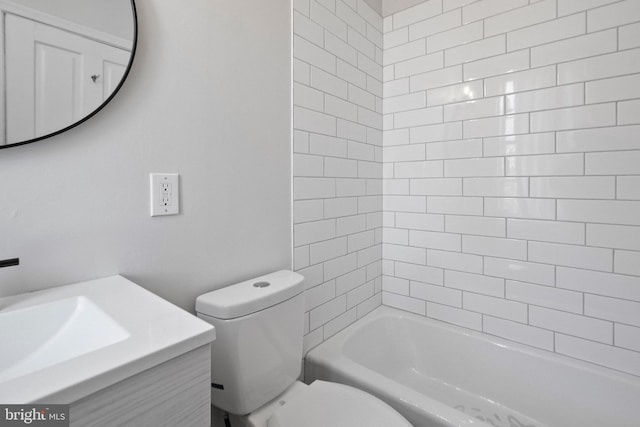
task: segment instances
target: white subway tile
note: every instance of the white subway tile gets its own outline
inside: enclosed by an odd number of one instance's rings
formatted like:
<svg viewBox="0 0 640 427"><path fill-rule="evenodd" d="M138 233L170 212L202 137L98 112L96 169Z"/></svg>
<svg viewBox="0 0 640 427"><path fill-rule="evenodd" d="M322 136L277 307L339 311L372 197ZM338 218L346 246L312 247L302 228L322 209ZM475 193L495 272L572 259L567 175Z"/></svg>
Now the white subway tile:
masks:
<svg viewBox="0 0 640 427"><path fill-rule="evenodd" d="M337 119L337 127L336 134L339 138L343 138L362 142L366 142L366 128L365 126L341 119Z"/></svg>
<svg viewBox="0 0 640 427"><path fill-rule="evenodd" d="M325 219L354 215L358 213L357 204L357 197L351 197L349 198L340 198L324 199L324 213Z"/></svg>
<svg viewBox="0 0 640 427"><path fill-rule="evenodd" d="M505 96L505 108L506 114L510 114L567 107L575 106L584 104L585 96L584 86L581 84L574 84L572 85L562 86L509 95Z"/></svg>
<svg viewBox="0 0 640 427"><path fill-rule="evenodd" d="M376 160L376 150L379 147L375 147L369 144L362 143L353 141L349 141L347 145L348 158L361 160L374 161Z"/></svg>
<svg viewBox="0 0 640 427"><path fill-rule="evenodd" d="M631 251L615 250L615 265L614 269L616 273L627 274L629 275L640 276L640 252L635 251Z"/></svg>
<svg viewBox="0 0 640 427"><path fill-rule="evenodd" d="M529 114L518 114L513 115L496 117L464 121L463 127L463 131L465 138L487 137L496 136L529 133ZM532 127L531 132L535 131Z"/></svg>
<svg viewBox="0 0 640 427"><path fill-rule="evenodd" d="M353 104L336 97L326 94L324 98L324 105L325 113L343 119L352 121L356 121L358 117L358 111L357 106Z"/></svg>
<svg viewBox="0 0 640 427"><path fill-rule="evenodd" d="M358 214L379 212L382 204L382 195L376 195L374 196L368 196L358 197Z"/></svg>
<svg viewBox="0 0 640 427"><path fill-rule="evenodd" d="M409 230L409 243L411 246L415 246L423 248L438 249L452 251L461 251L461 236L456 234L437 232L413 230Z"/></svg>
<svg viewBox="0 0 640 427"><path fill-rule="evenodd" d="M357 10L360 16L362 16L366 21L372 25L379 31L383 31L383 22L382 18L378 12L377 12L364 1L362 0L358 0L357 5Z"/></svg>
<svg viewBox="0 0 640 427"><path fill-rule="evenodd" d="M556 0L544 0L526 7L522 7L511 11L487 18L484 22L485 30L485 37L516 30L520 28L527 27L541 22L550 20L556 18Z"/></svg>
<svg viewBox="0 0 640 427"><path fill-rule="evenodd" d="M422 196L397 196L389 195L384 198L383 203L383 209L389 211L417 212L422 213L426 212L426 198Z"/></svg>
<svg viewBox="0 0 640 427"><path fill-rule="evenodd" d="M341 295L334 299L315 308L310 311L310 329L312 330L323 325L346 311L346 295Z"/></svg>
<svg viewBox="0 0 640 427"><path fill-rule="evenodd" d="M405 162L394 164L394 173L396 178L416 178L439 177L443 176L443 161L426 161L422 162L418 161L419 162Z"/></svg>
<svg viewBox="0 0 640 427"><path fill-rule="evenodd" d="M462 306L462 293L461 291L445 288L445 287L411 281L410 296L416 298L428 301L451 306L460 307Z"/></svg>
<svg viewBox="0 0 640 427"><path fill-rule="evenodd" d="M596 103L629 99L640 98L640 74L634 74L634 75L610 78L586 83L586 103Z"/></svg>
<svg viewBox="0 0 640 427"><path fill-rule="evenodd" d="M617 370L630 373L634 375L640 375L640 353L618 348L608 345L572 337L560 334L556 334L555 341L555 348L556 352L575 358L610 367Z"/></svg>
<svg viewBox="0 0 640 427"><path fill-rule="evenodd" d="M530 197L567 198L594 199L615 199L615 177L544 177L542 178L531 178L531 190Z"/></svg>
<svg viewBox="0 0 640 427"><path fill-rule="evenodd" d="M293 80L306 85L310 85L310 65L295 58L293 60Z"/></svg>
<svg viewBox="0 0 640 427"><path fill-rule="evenodd" d="M491 216L517 218L544 219L555 219L556 211L556 201L548 199L520 198L485 198L485 216Z"/></svg>
<svg viewBox="0 0 640 427"><path fill-rule="evenodd" d="M361 250L357 252L357 267L368 266L379 262L382 258L382 244L377 244L377 245L367 248Z"/></svg>
<svg viewBox="0 0 640 427"><path fill-rule="evenodd" d="M482 314L477 313L431 302L427 302L427 317L433 318L442 321L464 327L480 331L482 328Z"/></svg>
<svg viewBox="0 0 640 427"><path fill-rule="evenodd" d="M387 243L402 245L408 245L409 239L408 241L409 230L394 228L387 227L383 228L384 242Z"/></svg>
<svg viewBox="0 0 640 427"><path fill-rule="evenodd" d="M488 78L484 80L484 88L485 96L492 96L550 87L556 85L556 65L552 65L525 71L516 72L504 75Z"/></svg>
<svg viewBox="0 0 640 427"><path fill-rule="evenodd" d="M474 41L479 40L483 38L483 27L482 22L477 22L469 25L457 26L452 29L429 36L426 41L427 52L430 53L461 45Z"/></svg>
<svg viewBox="0 0 640 427"><path fill-rule="evenodd" d="M366 184L364 180L358 179L336 179L336 193L335 197L362 196L366 194Z"/></svg>
<svg viewBox="0 0 640 427"><path fill-rule="evenodd" d="M464 80L474 80L487 77L501 75L511 73L529 68L529 52L525 50L515 52L501 55L464 64Z"/></svg>
<svg viewBox="0 0 640 427"><path fill-rule="evenodd" d="M369 92L358 87L350 84L348 87L348 100L358 105L369 109L374 111L376 99L374 95Z"/></svg>
<svg viewBox="0 0 640 427"><path fill-rule="evenodd" d="M323 266L321 264L305 268L299 271L301 275L303 275L305 279L304 280L305 289L308 290L321 284L324 282L323 275Z"/></svg>
<svg viewBox="0 0 640 427"><path fill-rule="evenodd" d="M558 84L565 84L592 80L640 72L640 48L631 50L619 52L558 64Z"/></svg>
<svg viewBox="0 0 640 427"><path fill-rule="evenodd" d="M382 290L384 291L402 295L409 295L410 280L389 276L383 276L382 283Z"/></svg>
<svg viewBox="0 0 640 427"><path fill-rule="evenodd" d="M309 15L309 0L294 0L293 3L293 9L307 16Z"/></svg>
<svg viewBox="0 0 640 427"><path fill-rule="evenodd" d="M328 51L335 55L339 58L353 66L357 66L357 49L351 46L340 38L334 35L328 31L325 31L324 48Z"/></svg>
<svg viewBox="0 0 640 427"><path fill-rule="evenodd" d="M426 145L426 158L429 160L444 159L457 159L479 157L482 155L482 139L467 139L465 140L454 141L436 142L430 143Z"/></svg>
<svg viewBox="0 0 640 427"><path fill-rule="evenodd" d="M581 314L583 309L583 293L560 289L553 287L508 280L506 283L506 298L530 304Z"/></svg>
<svg viewBox="0 0 640 427"><path fill-rule="evenodd" d="M383 107L385 114L393 113L401 111L420 109L426 107L426 92L422 91L408 94L390 97L385 97L383 103ZM408 89L408 79L406 79L407 87Z"/></svg>
<svg viewBox="0 0 640 427"><path fill-rule="evenodd" d="M394 64L394 75L396 79L414 75L431 71L442 68L444 65L442 52L438 52L433 54L422 56L412 59Z"/></svg>
<svg viewBox="0 0 640 427"><path fill-rule="evenodd" d="M452 214L465 215L482 215L483 205L483 200L479 197L466 197L444 196L427 196L426 212L429 213Z"/></svg>
<svg viewBox="0 0 640 427"><path fill-rule="evenodd" d="M348 236L348 243L347 247L349 253L359 251L363 249L371 247L375 245L375 240L376 230L368 230L368 231L355 234Z"/></svg>
<svg viewBox="0 0 640 427"><path fill-rule="evenodd" d="M439 268L430 267L423 265L411 264L400 262L395 262L395 275L398 277L408 279L425 283L429 283L439 285L443 285L443 270Z"/></svg>
<svg viewBox="0 0 640 427"><path fill-rule="evenodd" d="M533 176L556 175L582 175L584 172L584 162L582 154L551 154L547 155L534 155L528 156L506 157L505 160L507 176Z"/></svg>
<svg viewBox="0 0 640 427"><path fill-rule="evenodd" d="M445 160L444 163L444 177L477 177L500 176L504 176L504 162L502 158L496 158L479 158L467 159Z"/></svg>
<svg viewBox="0 0 640 427"><path fill-rule="evenodd" d="M344 40L347 38L347 24L333 13L320 4L316 0L311 0L310 5L310 18L323 27Z"/></svg>
<svg viewBox="0 0 640 427"><path fill-rule="evenodd" d="M502 13L528 4L528 0L484 0L486 1L472 3L463 7L463 23L468 23Z"/></svg>
<svg viewBox="0 0 640 427"><path fill-rule="evenodd" d="M597 151L612 151L619 150L640 149L640 139L636 137L640 131L640 126L619 126L575 131L559 132L557 135L557 152L571 152L576 151L580 152Z"/></svg>
<svg viewBox="0 0 640 427"><path fill-rule="evenodd" d="M585 34L586 22L585 14L577 14L571 16L542 23L511 32L507 34L507 43L508 51L512 51L536 46ZM547 51L554 55L554 61L549 61L544 65L563 61L565 58L558 52L566 52L562 46L546 48ZM579 43L579 41L566 40L565 44ZM540 55L540 60L545 61L544 55ZM531 64L540 64L536 61ZM545 50L545 46L541 47Z"/></svg>
<svg viewBox="0 0 640 427"><path fill-rule="evenodd" d="M640 328L638 328L620 324L615 324L614 340L616 347L621 347L640 352Z"/></svg>
<svg viewBox="0 0 640 427"><path fill-rule="evenodd" d="M335 12L337 16L347 23L349 28L356 30L362 34L366 34L366 23L365 19L356 12L353 8L349 7L341 1L336 2L336 10Z"/></svg>
<svg viewBox="0 0 640 427"><path fill-rule="evenodd" d="M505 237L506 233L505 218L476 217L472 216L461 216L447 215L445 219L445 231L449 232L458 233L499 237Z"/></svg>
<svg viewBox="0 0 640 427"><path fill-rule="evenodd" d="M545 285L554 285L555 277L554 267L550 265L527 262L515 260L498 258L484 257L484 274L486 275Z"/></svg>
<svg viewBox="0 0 640 427"><path fill-rule="evenodd" d="M335 281L329 281L325 283L311 288L308 288L305 292L305 310L308 311L329 301L335 297Z"/></svg>
<svg viewBox="0 0 640 427"><path fill-rule="evenodd" d="M383 140L385 146L389 146L409 144L409 129L395 129L391 130L387 130L383 131Z"/></svg>
<svg viewBox="0 0 640 427"><path fill-rule="evenodd" d="M309 266L309 246L302 246L300 247L294 248L293 254L294 262L293 261L294 266L294 270L298 271L299 270Z"/></svg>
<svg viewBox="0 0 640 427"><path fill-rule="evenodd" d="M325 114L299 107L294 106L294 127L297 129L317 133L319 133L336 136L336 118Z"/></svg>
<svg viewBox="0 0 640 427"><path fill-rule="evenodd" d="M463 307L464 309L478 312L505 319L526 323L527 319L527 305L518 302L472 293L464 293L463 300Z"/></svg>
<svg viewBox="0 0 640 427"><path fill-rule="evenodd" d="M366 282L366 268L360 268L337 278L336 281L336 294L340 295L347 292L352 290Z"/></svg>
<svg viewBox="0 0 640 427"><path fill-rule="evenodd" d="M409 229L437 231L444 231L444 215L429 214L409 213L398 212L396 215L396 227Z"/></svg>
<svg viewBox="0 0 640 427"><path fill-rule="evenodd" d="M315 221L324 219L323 200L298 200L294 202L294 223L296 224L304 222Z"/></svg>
<svg viewBox="0 0 640 427"><path fill-rule="evenodd" d="M367 75L363 72L359 70L355 66L348 63L338 58L337 63L337 77L338 77L352 84L361 88L366 87L367 81Z"/></svg>
<svg viewBox="0 0 640 427"><path fill-rule="evenodd" d="M483 148L484 156L490 157L493 156L507 156L555 153L555 133L538 133L536 134L527 134L488 138L484 138L484 144Z"/></svg>
<svg viewBox="0 0 640 427"><path fill-rule="evenodd" d="M548 221L509 219L507 221L507 237L512 238L528 240L572 244L584 244L585 240L585 229L584 224L571 222Z"/></svg>
<svg viewBox="0 0 640 427"><path fill-rule="evenodd" d="M586 10L596 8L600 6L615 2L617 0L558 0L558 15L561 16L567 15Z"/></svg>
<svg viewBox="0 0 640 427"><path fill-rule="evenodd" d="M482 81L474 81L427 90L427 105L430 106L446 104L476 99L482 97Z"/></svg>
<svg viewBox="0 0 640 427"><path fill-rule="evenodd" d="M383 44L385 49L392 48L409 42L409 31L408 27L404 27L397 30L389 32L384 34L383 39Z"/></svg>
<svg viewBox="0 0 640 427"><path fill-rule="evenodd" d="M631 100L631 101L618 102L618 125L636 124L640 123L640 100Z"/></svg>
<svg viewBox="0 0 640 427"><path fill-rule="evenodd" d="M329 72L335 72L336 60L335 56L301 37L294 35L294 57Z"/></svg>
<svg viewBox="0 0 640 427"><path fill-rule="evenodd" d="M462 82L462 65L458 65L451 67L445 68L416 75L412 75L410 78L410 90L411 92L445 86L457 83Z"/></svg>
<svg viewBox="0 0 640 427"><path fill-rule="evenodd" d="M450 270L445 270L445 278L444 280L445 286L465 291L498 297L504 297L505 293L505 280L478 274L474 274Z"/></svg>
<svg viewBox="0 0 640 427"><path fill-rule="evenodd" d="M384 162L391 162L419 160L425 160L425 144L413 144L411 145L406 145L386 147L383 148L383 156Z"/></svg>
<svg viewBox="0 0 640 427"><path fill-rule="evenodd" d="M357 319L357 310L354 308L338 316L332 320L323 325L323 336L325 340L329 338L356 321Z"/></svg>
<svg viewBox="0 0 640 427"><path fill-rule="evenodd" d="M552 243L538 242L529 242L528 255L530 261L538 262L557 265L590 269L609 272L613 272L613 251L610 249Z"/></svg>
<svg viewBox="0 0 640 427"><path fill-rule="evenodd" d="M297 177L304 176L308 177L317 176L323 176L323 157L319 156L300 154L295 153L293 157L294 165L293 171L293 175Z"/></svg>
<svg viewBox="0 0 640 427"><path fill-rule="evenodd" d="M531 113L531 132L540 132L599 127L615 125L616 121L615 103L609 103L551 110Z"/></svg>
<svg viewBox="0 0 640 427"><path fill-rule="evenodd" d="M636 226L604 225L602 224L587 224L587 245L592 246L597 246L611 248L626 249L640 251L640 227Z"/></svg>
<svg viewBox="0 0 640 427"><path fill-rule="evenodd" d="M585 173L589 175L640 175L640 151L625 151L623 152L613 152L591 153L586 154L586 169Z"/></svg>
<svg viewBox="0 0 640 427"><path fill-rule="evenodd" d="M353 253L334 259L327 261L323 264L324 272L324 280L330 280L354 270L357 268L357 254Z"/></svg>
<svg viewBox="0 0 640 427"><path fill-rule="evenodd" d="M442 107L431 107L429 108L424 108L408 111L399 112L394 114L394 120L395 128L413 127L439 123L442 123ZM438 136L434 136L435 139Z"/></svg>
<svg viewBox="0 0 640 427"><path fill-rule="evenodd" d="M313 67L311 69L311 86L324 92L346 99L348 86L347 82L338 78L334 75L317 68Z"/></svg>
<svg viewBox="0 0 640 427"><path fill-rule="evenodd" d="M426 315L426 304L424 300L409 297L393 293L386 292L382 292L382 304L388 306L400 309L406 311L422 315Z"/></svg>
<svg viewBox="0 0 640 427"><path fill-rule="evenodd" d="M617 178L617 199L623 199L640 200L640 176L621 176Z"/></svg>
<svg viewBox="0 0 640 427"><path fill-rule="evenodd" d="M442 13L442 0L429 0L427 1L399 12L393 15L393 28L395 29L412 24Z"/></svg>
<svg viewBox="0 0 640 427"><path fill-rule="evenodd" d="M322 221L318 221L294 225L294 242L296 247L307 244L329 239L335 237L335 220L326 220Z"/></svg>
<svg viewBox="0 0 640 427"><path fill-rule="evenodd" d="M446 11L459 8L467 4L472 3L477 0L443 0L443 10Z"/></svg>
<svg viewBox="0 0 640 427"><path fill-rule="evenodd" d="M379 81L383 81L383 69L382 65L362 54L358 52L358 68Z"/></svg>
<svg viewBox="0 0 640 427"><path fill-rule="evenodd" d="M410 185L410 193L413 195L430 195L453 196L458 196L462 195L462 180L453 178L426 178L424 179L412 179Z"/></svg>
<svg viewBox="0 0 640 427"><path fill-rule="evenodd" d="M528 197L528 178L464 178L464 196L481 196L504 197Z"/></svg>
<svg viewBox="0 0 640 427"><path fill-rule="evenodd" d="M463 236L462 241L462 252L505 258L527 260L527 241L501 238L477 236Z"/></svg>
<svg viewBox="0 0 640 427"><path fill-rule="evenodd" d="M585 314L597 318L604 319L636 326L640 326L640 303L636 302L601 296L585 294Z"/></svg>
<svg viewBox="0 0 640 427"><path fill-rule="evenodd" d="M547 350L553 351L553 344L554 338L552 332L529 326L508 320L501 319L489 316L483 316L483 332L490 334L499 336L504 338Z"/></svg>
<svg viewBox="0 0 640 427"><path fill-rule="evenodd" d="M335 180L330 178L314 178L296 177L294 180L294 200L311 199L333 197L335 197Z"/></svg>
<svg viewBox="0 0 640 427"><path fill-rule="evenodd" d="M324 94L320 91L312 88L308 86L297 83L294 83L293 93L294 95L294 105L317 111L322 112L324 108Z"/></svg>
<svg viewBox="0 0 640 427"><path fill-rule="evenodd" d="M427 37L433 34L440 33L449 29L457 27L461 25L461 10L458 9L439 15L433 17L417 23L413 24L409 27L409 39L414 40Z"/></svg>
<svg viewBox="0 0 640 427"><path fill-rule="evenodd" d="M357 165L357 161L353 160L328 157L324 158L324 172L325 176L330 177L358 177Z"/></svg>
<svg viewBox="0 0 640 427"><path fill-rule="evenodd" d="M293 20L294 34L298 35L307 40L319 46L323 46L324 40L323 36L324 32L323 28L309 19L301 13L294 11L293 16Z"/></svg>
<svg viewBox="0 0 640 427"><path fill-rule="evenodd" d="M347 309L354 307L363 302L374 295L374 282L370 280L370 282L358 287L351 291L347 293Z"/></svg>
<svg viewBox="0 0 640 427"><path fill-rule="evenodd" d="M613 324L610 322L583 316L545 308L532 306L529 310L529 323L535 326L578 337L609 344L613 344Z"/></svg>
<svg viewBox="0 0 640 427"><path fill-rule="evenodd" d="M336 12L336 0L315 0L318 4L323 6L330 11L335 14Z"/></svg>
<svg viewBox="0 0 640 427"><path fill-rule="evenodd" d="M445 105L444 108L444 122L481 118L502 115L505 113L503 98L501 97L495 97L469 101L461 103Z"/></svg>
<svg viewBox="0 0 640 427"><path fill-rule="evenodd" d="M409 77L404 77L406 78L396 80L392 80L384 83L383 86L384 98L386 99L392 97L409 93ZM384 99L383 101L383 109L384 107ZM385 111L385 114L389 113Z"/></svg>
<svg viewBox="0 0 640 427"><path fill-rule="evenodd" d="M531 49L531 66L535 67L592 56L613 52L617 49L617 31L612 29L606 31L590 34L535 47Z"/></svg>
<svg viewBox="0 0 640 427"><path fill-rule="evenodd" d="M410 128L410 143L435 142L439 141L456 140L462 139L462 122L450 122L452 123L437 124Z"/></svg>
<svg viewBox="0 0 640 427"><path fill-rule="evenodd" d="M455 252L427 249L427 265L434 267L480 274L482 273L482 268L483 258L480 256Z"/></svg>
<svg viewBox="0 0 640 427"><path fill-rule="evenodd" d="M636 24L627 25L618 29L618 37L619 49L628 49L636 47L640 47L640 23L634 23Z"/></svg>
<svg viewBox="0 0 640 427"><path fill-rule="evenodd" d="M409 179L384 179L383 186L383 194L388 195L409 195ZM419 195L418 193L414 195Z"/></svg>
<svg viewBox="0 0 640 427"><path fill-rule="evenodd" d="M385 49L383 66L389 65L410 59L425 55L426 51L426 45L424 40L420 39L415 41L404 44L391 48Z"/></svg>
<svg viewBox="0 0 640 427"><path fill-rule="evenodd" d="M592 32L635 22L640 21L640 3L636 0L628 0L616 3L607 6L587 11L587 31Z"/></svg>
<svg viewBox="0 0 640 427"><path fill-rule="evenodd" d="M625 275L606 273L588 270L559 267L557 269L557 286L562 288L625 299L640 301L640 277L629 276Z"/></svg>
<svg viewBox="0 0 640 427"><path fill-rule="evenodd" d="M347 239L343 237L340 238L333 239L317 243L310 245L310 260L311 264L315 264L347 254Z"/></svg>
<svg viewBox="0 0 640 427"><path fill-rule="evenodd" d="M588 200L558 200L558 220L576 221L625 225L640 225L640 202L630 201L610 201Z"/></svg>
<svg viewBox="0 0 640 427"><path fill-rule="evenodd" d="M493 37L473 42L455 47L445 50L445 66L450 66L462 63L469 62L480 59L505 53L505 35L499 35Z"/></svg>

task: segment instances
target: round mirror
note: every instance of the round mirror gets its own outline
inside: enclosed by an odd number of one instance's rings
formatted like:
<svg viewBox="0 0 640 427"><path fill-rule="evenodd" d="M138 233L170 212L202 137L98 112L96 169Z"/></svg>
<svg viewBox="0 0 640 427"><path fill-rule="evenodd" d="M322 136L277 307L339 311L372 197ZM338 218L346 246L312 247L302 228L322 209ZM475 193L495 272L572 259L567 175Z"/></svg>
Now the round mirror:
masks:
<svg viewBox="0 0 640 427"><path fill-rule="evenodd" d="M130 69L135 51L137 35L137 22L134 0L0 0L0 37L2 44L0 55L0 149L41 140L65 131L83 122L94 115L112 99L121 87Z"/></svg>

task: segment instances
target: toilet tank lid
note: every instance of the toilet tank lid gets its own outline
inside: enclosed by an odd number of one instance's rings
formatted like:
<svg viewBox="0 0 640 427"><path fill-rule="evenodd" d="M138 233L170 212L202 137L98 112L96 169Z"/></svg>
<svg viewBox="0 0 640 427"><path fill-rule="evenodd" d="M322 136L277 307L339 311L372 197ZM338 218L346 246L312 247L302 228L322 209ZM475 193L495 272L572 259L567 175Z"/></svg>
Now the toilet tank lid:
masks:
<svg viewBox="0 0 640 427"><path fill-rule="evenodd" d="M279 271L231 285L199 296L196 300L196 312L212 317L222 319L231 319L251 314L265 309L300 294L304 289L303 281L304 277L297 273L286 270Z"/></svg>

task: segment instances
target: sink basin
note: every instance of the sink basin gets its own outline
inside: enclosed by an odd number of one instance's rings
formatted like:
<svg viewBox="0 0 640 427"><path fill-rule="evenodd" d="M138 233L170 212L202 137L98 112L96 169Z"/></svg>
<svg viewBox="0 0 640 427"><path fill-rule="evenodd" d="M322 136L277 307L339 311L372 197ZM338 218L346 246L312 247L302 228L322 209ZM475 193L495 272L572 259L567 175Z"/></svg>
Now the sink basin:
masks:
<svg viewBox="0 0 640 427"><path fill-rule="evenodd" d="M114 276L32 292L0 299L0 404L70 404L117 383L212 342L215 338L215 329L207 323L121 276Z"/></svg>
<svg viewBox="0 0 640 427"><path fill-rule="evenodd" d="M0 328L3 346L3 350L0 354L0 382L7 381L81 355L113 344L128 338L130 334L87 297L78 296L4 313L0 312Z"/></svg>

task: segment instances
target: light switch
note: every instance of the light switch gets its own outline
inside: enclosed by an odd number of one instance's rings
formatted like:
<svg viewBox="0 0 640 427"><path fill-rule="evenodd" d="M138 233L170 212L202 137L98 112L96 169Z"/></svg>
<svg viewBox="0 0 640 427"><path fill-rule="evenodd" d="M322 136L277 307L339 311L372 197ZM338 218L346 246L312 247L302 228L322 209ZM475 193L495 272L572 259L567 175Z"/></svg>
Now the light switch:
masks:
<svg viewBox="0 0 640 427"><path fill-rule="evenodd" d="M175 215L179 213L179 174L175 173L150 173L150 216Z"/></svg>

